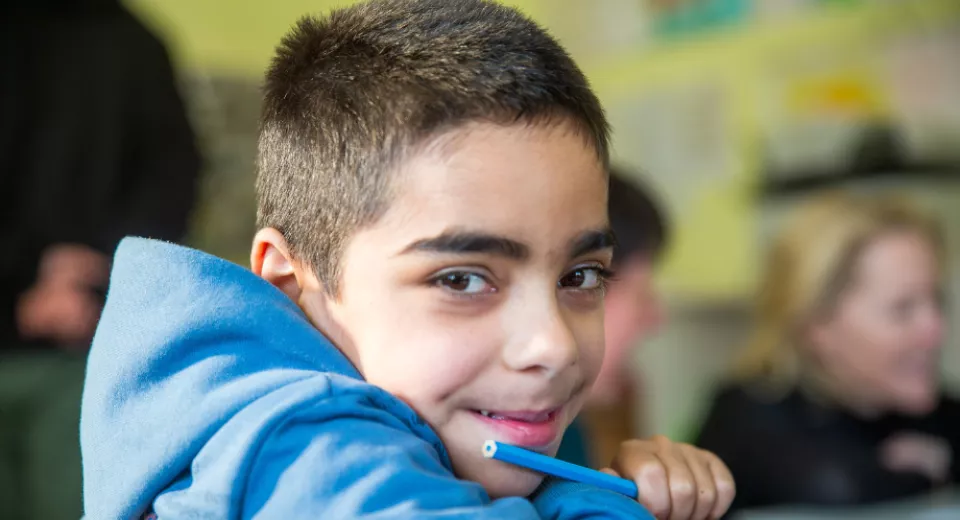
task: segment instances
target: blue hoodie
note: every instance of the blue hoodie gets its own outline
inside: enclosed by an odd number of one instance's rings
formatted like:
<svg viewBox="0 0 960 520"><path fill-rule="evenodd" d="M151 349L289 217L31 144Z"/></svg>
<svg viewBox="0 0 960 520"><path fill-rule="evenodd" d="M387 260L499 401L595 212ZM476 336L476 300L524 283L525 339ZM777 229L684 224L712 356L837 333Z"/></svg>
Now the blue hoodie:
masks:
<svg viewBox="0 0 960 520"><path fill-rule="evenodd" d="M153 512L160 520L191 518L232 519L260 518L288 520L357 518L404 519L650 518L635 501L614 493L569 482L547 480L535 497L491 500L480 485L455 478L447 452L436 434L402 401L366 382L346 358L314 328L290 298L245 268L197 251L157 241L127 238L117 250L107 301L90 355L81 419L85 511L87 520L135 519Z"/></svg>

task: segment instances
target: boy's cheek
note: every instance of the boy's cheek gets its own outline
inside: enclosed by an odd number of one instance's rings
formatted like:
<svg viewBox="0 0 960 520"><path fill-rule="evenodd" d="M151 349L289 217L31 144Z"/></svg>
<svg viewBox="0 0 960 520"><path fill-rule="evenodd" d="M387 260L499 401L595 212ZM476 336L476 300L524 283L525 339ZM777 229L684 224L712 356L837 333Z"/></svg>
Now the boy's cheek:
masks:
<svg viewBox="0 0 960 520"><path fill-rule="evenodd" d="M599 341L595 340L588 342L585 346L581 348L580 361L580 369L585 385L585 390L590 390L596 383L602 369L604 360L605 352L603 341L603 335L601 332Z"/></svg>
<svg viewBox="0 0 960 520"><path fill-rule="evenodd" d="M411 335L408 342L399 343L395 341L385 349L378 349L379 355L369 356L368 369L365 375L369 381L390 391L402 392L402 395L414 395L426 400L438 401L467 387L483 372L487 357L482 355L482 347L463 338L459 342L452 338L435 338L419 335ZM390 343L390 338L384 338L384 342Z"/></svg>
<svg viewBox="0 0 960 520"><path fill-rule="evenodd" d="M364 375L368 382L380 387L404 401L436 429L441 428L464 408L467 398L490 395L490 390L481 384L485 373L486 359L477 353L483 351L479 346L466 341L455 342L447 338L433 338L422 335L407 335L407 340L402 343L395 342L377 356L372 356L366 364ZM476 451L480 454L480 445Z"/></svg>

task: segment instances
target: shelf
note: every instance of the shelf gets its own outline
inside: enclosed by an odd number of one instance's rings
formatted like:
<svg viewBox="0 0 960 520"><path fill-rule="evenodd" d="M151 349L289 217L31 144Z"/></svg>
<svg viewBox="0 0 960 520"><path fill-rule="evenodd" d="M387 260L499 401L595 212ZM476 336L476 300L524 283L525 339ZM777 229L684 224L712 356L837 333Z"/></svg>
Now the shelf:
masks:
<svg viewBox="0 0 960 520"><path fill-rule="evenodd" d="M872 180L939 180L960 181L960 165L915 164L889 169L839 174L810 173L806 174L793 174L791 179L769 181L762 184L760 191L760 199L774 199L834 188L840 187L851 183Z"/></svg>

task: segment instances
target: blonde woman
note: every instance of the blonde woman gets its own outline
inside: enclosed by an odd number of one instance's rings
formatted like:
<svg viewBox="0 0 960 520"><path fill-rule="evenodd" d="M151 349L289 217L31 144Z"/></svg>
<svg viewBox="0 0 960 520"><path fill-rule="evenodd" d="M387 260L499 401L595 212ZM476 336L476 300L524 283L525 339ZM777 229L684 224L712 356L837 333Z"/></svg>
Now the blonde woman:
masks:
<svg viewBox="0 0 960 520"><path fill-rule="evenodd" d="M941 395L937 369L945 330L941 293L944 252L940 229L932 218L904 202L889 198L832 194L806 203L790 220L774 244L760 285L755 330L736 370L736 384L720 392L703 427L698 445L714 452L728 464L738 484L737 508L799 503L825 505L858 504L921 494L960 475L960 404Z"/></svg>

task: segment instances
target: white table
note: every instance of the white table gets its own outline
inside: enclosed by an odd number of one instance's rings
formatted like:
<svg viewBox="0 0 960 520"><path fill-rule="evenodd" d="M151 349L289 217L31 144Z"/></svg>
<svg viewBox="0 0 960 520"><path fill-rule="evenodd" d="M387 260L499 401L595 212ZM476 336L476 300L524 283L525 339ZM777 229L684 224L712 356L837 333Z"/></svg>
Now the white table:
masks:
<svg viewBox="0 0 960 520"><path fill-rule="evenodd" d="M735 520L907 520L960 520L960 488L920 498L854 508L842 508L781 507L743 512L735 516Z"/></svg>

